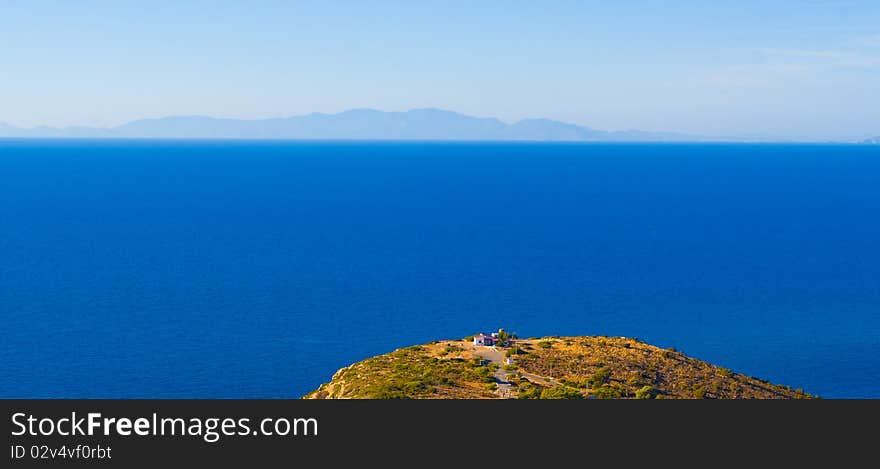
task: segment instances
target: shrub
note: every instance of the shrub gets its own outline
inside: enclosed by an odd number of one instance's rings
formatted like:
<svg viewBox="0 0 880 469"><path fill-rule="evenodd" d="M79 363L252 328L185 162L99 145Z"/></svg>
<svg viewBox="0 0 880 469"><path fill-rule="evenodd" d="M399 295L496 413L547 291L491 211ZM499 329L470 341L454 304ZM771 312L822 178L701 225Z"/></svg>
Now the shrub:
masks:
<svg viewBox="0 0 880 469"><path fill-rule="evenodd" d="M703 386L699 386L695 388L694 387L692 395L694 399L704 399L706 394L706 390Z"/></svg>
<svg viewBox="0 0 880 469"><path fill-rule="evenodd" d="M601 386L609 382L611 377L611 369L607 366L603 366L598 370L594 373L590 379L590 383L591 387L596 388Z"/></svg>
<svg viewBox="0 0 880 469"><path fill-rule="evenodd" d="M576 390L565 386L556 386L543 389L540 394L540 399L583 399L583 395Z"/></svg>
<svg viewBox="0 0 880 469"><path fill-rule="evenodd" d="M537 343L537 346L544 349L547 349L552 347L552 342L548 341L542 341Z"/></svg>
<svg viewBox="0 0 880 469"><path fill-rule="evenodd" d="M493 391L497 390L497 384L493 382L486 385L486 387L489 391Z"/></svg>
<svg viewBox="0 0 880 469"><path fill-rule="evenodd" d="M733 382L729 384L729 390L731 394L732 394L735 398L739 391L739 387L738 383L734 382Z"/></svg>
<svg viewBox="0 0 880 469"><path fill-rule="evenodd" d="M517 397L519 399L539 399L541 394L541 390L533 385L529 384L521 384Z"/></svg>
<svg viewBox="0 0 880 469"><path fill-rule="evenodd" d="M407 398L403 393L398 390L388 389L387 389L377 391L368 397L372 399L405 399Z"/></svg>
<svg viewBox="0 0 880 469"><path fill-rule="evenodd" d="M646 385L636 391L635 396L636 399L652 399L656 396L656 391L651 385Z"/></svg>
<svg viewBox="0 0 880 469"><path fill-rule="evenodd" d="M581 389L585 389L590 387L590 382L589 377L575 376L566 378L560 380L560 382L569 386Z"/></svg>
<svg viewBox="0 0 880 469"><path fill-rule="evenodd" d="M619 390L613 387L606 385L600 387L593 390L592 393L593 396L599 399L615 399L620 397L621 395Z"/></svg>

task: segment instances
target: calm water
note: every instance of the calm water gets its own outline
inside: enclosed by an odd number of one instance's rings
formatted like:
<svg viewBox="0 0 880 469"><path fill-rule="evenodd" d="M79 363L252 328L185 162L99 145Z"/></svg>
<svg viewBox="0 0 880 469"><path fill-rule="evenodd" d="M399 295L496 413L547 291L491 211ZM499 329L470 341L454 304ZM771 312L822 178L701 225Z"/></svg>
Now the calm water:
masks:
<svg viewBox="0 0 880 469"><path fill-rule="evenodd" d="M743 372L830 397L880 397L880 148L875 146L343 143L0 141L0 397L298 397L329 378L340 366L402 346L504 327L525 336L597 334L632 336Z"/></svg>

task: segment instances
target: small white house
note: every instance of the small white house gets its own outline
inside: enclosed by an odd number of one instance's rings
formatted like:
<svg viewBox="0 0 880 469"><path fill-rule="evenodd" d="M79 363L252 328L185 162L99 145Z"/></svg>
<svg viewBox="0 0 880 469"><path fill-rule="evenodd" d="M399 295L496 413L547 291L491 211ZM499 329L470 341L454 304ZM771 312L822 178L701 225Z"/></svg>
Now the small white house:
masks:
<svg viewBox="0 0 880 469"><path fill-rule="evenodd" d="M514 359L511 357L506 357L504 361L504 364L509 365L513 365L514 363Z"/></svg>
<svg viewBox="0 0 880 469"><path fill-rule="evenodd" d="M476 346L492 346L495 344L495 340L492 336L483 333L476 335L473 339L473 344Z"/></svg>

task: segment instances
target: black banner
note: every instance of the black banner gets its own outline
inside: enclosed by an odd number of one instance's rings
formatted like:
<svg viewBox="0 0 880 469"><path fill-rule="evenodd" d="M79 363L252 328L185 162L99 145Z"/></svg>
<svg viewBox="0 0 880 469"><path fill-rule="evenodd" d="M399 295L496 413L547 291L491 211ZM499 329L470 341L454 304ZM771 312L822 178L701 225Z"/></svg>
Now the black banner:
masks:
<svg viewBox="0 0 880 469"><path fill-rule="evenodd" d="M583 462L616 459L629 468L636 462L655 463L707 455L714 457L772 454L787 461L831 453L840 458L855 458L870 451L876 441L876 423L880 414L880 401L472 401L145 400L0 400L4 412L8 467L83 466L133 467L202 467L215 464L241 466L252 464L290 467L310 461L326 461L331 468L341 461L379 462L397 465L474 464L473 457L490 466L507 462L551 463L561 458L575 458Z"/></svg>

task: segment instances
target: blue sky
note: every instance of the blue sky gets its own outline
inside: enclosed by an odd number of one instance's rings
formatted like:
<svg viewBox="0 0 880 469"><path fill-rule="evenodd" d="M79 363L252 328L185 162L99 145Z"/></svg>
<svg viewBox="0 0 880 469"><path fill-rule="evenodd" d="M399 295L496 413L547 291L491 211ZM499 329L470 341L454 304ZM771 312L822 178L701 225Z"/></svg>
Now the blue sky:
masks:
<svg viewBox="0 0 880 469"><path fill-rule="evenodd" d="M560 1L250 1L0 1L0 121L22 126L114 125L136 118L191 114L244 118L275 117L367 107L385 110L435 107L511 121L526 117L547 117L606 130L640 129L677 131L708 135L818 139L857 139L880 134L880 1Z"/></svg>

